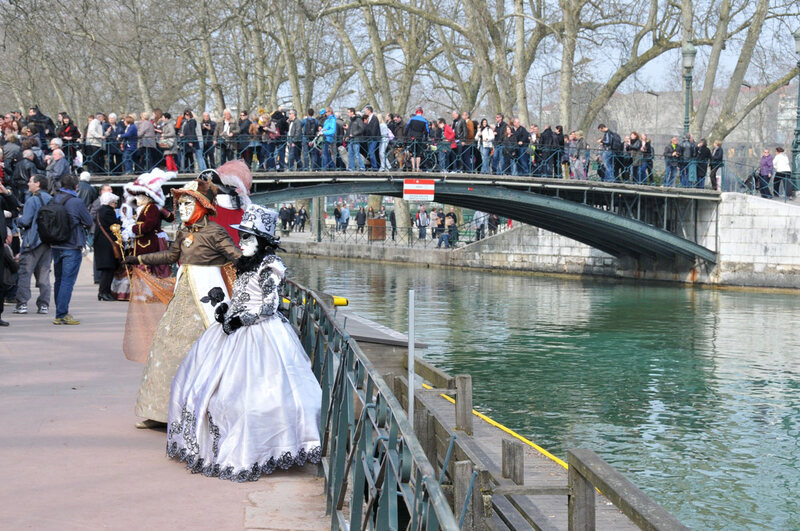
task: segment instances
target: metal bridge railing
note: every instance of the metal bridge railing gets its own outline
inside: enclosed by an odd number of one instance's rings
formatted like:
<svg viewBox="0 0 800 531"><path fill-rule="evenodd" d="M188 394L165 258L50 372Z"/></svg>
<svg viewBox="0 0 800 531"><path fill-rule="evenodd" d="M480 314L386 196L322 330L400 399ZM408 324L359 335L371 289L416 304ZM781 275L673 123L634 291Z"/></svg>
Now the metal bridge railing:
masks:
<svg viewBox="0 0 800 531"><path fill-rule="evenodd" d="M368 529L455 530L460 529L433 468L428 460L401 405L390 388L346 331L345 324L340 325L330 307L324 303L321 296L289 280L285 287L285 295L289 300L289 318L311 360L313 370L322 387L321 434L326 503L331 519L331 529Z"/></svg>
<svg viewBox="0 0 800 531"><path fill-rule="evenodd" d="M733 191L786 199L792 196L800 184L790 178L776 187L772 176L765 186L754 172L757 168L740 162L723 161L715 171L711 162L695 159L666 161L663 155L656 153L636 156L624 151L606 156L607 152L595 149L573 150L502 144L484 148L475 143L451 147L451 142L430 140L423 141L397 140L385 144L381 139L364 138L354 144L352 165L348 142L344 138L329 144L307 139L293 143L284 137L266 140L259 136L246 136L225 142L199 142L177 138L172 148L144 147L126 151L119 142L106 142L102 148L87 151L81 143L67 143L64 148L73 153L83 148L84 157L83 167L95 175L117 175L143 173L155 167L176 169L180 173L193 173L210 166L216 167L228 160L242 159L256 172L285 171L345 171L363 168L367 171L411 171L413 155L419 155L421 171L445 173L476 173L637 184L648 186L672 186L682 188L710 188L712 174L718 175L720 191ZM329 149L330 156L322 158L322 149ZM371 166L373 149L376 166Z"/></svg>

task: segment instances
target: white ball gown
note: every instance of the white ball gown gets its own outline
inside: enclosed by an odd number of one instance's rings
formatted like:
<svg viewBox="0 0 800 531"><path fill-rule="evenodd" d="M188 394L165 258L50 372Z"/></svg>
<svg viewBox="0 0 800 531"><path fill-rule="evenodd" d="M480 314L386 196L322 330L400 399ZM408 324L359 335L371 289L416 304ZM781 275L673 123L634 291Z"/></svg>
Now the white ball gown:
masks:
<svg viewBox="0 0 800 531"><path fill-rule="evenodd" d="M269 254L255 270L240 273L235 281L231 303L222 324L215 323L195 342L179 369L172 383L167 432L167 454L184 462L192 472L237 481L253 481L276 470L321 461L319 425L321 401L321 389L312 372L310 362L290 324L278 310L280 299L279 289L286 269L279 258ZM243 325L228 334L237 317Z"/></svg>

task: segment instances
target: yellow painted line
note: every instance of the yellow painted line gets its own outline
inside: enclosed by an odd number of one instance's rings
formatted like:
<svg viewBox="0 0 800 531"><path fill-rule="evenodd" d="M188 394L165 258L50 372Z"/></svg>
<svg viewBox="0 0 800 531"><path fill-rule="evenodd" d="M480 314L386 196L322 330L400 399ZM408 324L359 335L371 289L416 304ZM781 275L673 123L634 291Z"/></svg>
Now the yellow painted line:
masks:
<svg viewBox="0 0 800 531"><path fill-rule="evenodd" d="M564 468L568 470L568 464L562 460L538 445L507 427L499 423L474 409L472 409L473 414L493 426L512 436L517 439L533 448L546 457L550 459ZM454 404L455 404L455 399L445 394L440 394L441 397ZM422 386L426 389L433 389L432 386L423 383Z"/></svg>

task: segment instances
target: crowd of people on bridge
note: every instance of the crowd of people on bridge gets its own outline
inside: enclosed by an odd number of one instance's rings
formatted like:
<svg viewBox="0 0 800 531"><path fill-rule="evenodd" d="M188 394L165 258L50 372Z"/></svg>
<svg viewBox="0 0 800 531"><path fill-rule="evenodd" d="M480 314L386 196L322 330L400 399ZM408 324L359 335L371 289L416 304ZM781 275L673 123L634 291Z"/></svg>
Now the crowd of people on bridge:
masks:
<svg viewBox="0 0 800 531"><path fill-rule="evenodd" d="M590 144L583 130L565 131L561 125L525 126L520 118L507 118L501 113L476 121L468 111L453 110L447 118L428 119L420 106L408 118L396 113L381 114L369 106L337 113L329 106L318 111L308 108L304 113L278 106L273 112L239 112L238 117L228 108L218 117L204 111L198 116L188 107L176 118L160 109L122 116L102 112L86 117L86 125L81 132L67 112L59 113L55 122L33 106L25 117L18 111L6 113L0 128L5 183L23 194L30 173L45 173L53 183L66 173L86 170L94 174L145 173L157 167L166 171L189 172L215 168L229 160L242 159L254 171L387 171L391 170L476 173L615 182L651 185L720 189L723 154L721 141L696 140L691 134L674 138L661 150L646 134L632 131L623 136L600 123L596 144ZM791 195L795 192L790 179L773 179L770 195ZM664 158L664 175L653 170L658 157ZM763 196L768 187L759 187Z"/></svg>

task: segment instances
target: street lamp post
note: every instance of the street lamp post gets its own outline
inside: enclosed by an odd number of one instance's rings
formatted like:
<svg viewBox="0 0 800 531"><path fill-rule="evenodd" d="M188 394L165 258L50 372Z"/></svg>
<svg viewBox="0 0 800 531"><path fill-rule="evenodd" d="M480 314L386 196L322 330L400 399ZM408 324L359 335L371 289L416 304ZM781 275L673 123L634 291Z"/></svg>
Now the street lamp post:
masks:
<svg viewBox="0 0 800 531"><path fill-rule="evenodd" d="M658 120L659 112L659 97L660 97L658 93L653 91L647 91L646 94L653 95L656 99L655 123L655 127L652 135L654 141L657 137L658 133L658 128L659 118Z"/></svg>
<svg viewBox="0 0 800 531"><path fill-rule="evenodd" d="M800 74L798 77L798 85L797 116L796 125L792 147L792 157L793 161L792 168L792 188L795 190L800 182ZM800 28L793 33L798 61L798 68L800 68ZM788 188L786 194L789 195Z"/></svg>
<svg viewBox="0 0 800 531"><path fill-rule="evenodd" d="M685 106L684 129L684 136L689 134L690 124L691 89L692 79L692 74L695 58L697 51L691 42L686 42L682 48L683 65L684 71L685 93Z"/></svg>

